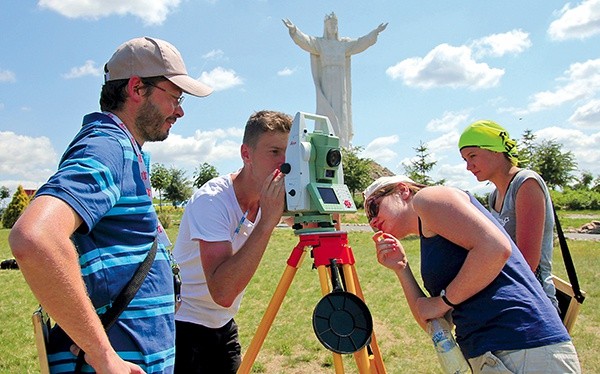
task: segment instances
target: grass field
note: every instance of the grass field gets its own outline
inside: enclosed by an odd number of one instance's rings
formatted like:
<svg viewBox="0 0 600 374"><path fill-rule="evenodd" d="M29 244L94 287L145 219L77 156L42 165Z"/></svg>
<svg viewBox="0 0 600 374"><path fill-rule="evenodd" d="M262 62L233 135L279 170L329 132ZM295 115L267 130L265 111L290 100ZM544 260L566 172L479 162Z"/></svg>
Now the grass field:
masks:
<svg viewBox="0 0 600 374"><path fill-rule="evenodd" d="M373 251L370 233L350 232L348 236L356 261L356 268L366 301L374 320L374 329L388 373L431 373L439 370L432 346L426 334L418 328L409 311L398 282L393 273L377 264ZM253 372L261 373L334 373L332 354L319 343L312 329L312 312L322 296L317 272L311 268L312 258L306 256L295 277L255 362ZM37 373L38 369L30 317L37 304L18 270L1 270L0 275L0 323L0 373ZM582 288L588 293L572 335L574 343L578 351L584 372L591 373L600 372L600 308L600 241L576 241L568 240ZM288 229L276 229L257 273L250 284L237 317L243 348L248 347L285 268L287 259L299 239ZM414 270L419 268L418 241L414 239L403 240ZM12 258L7 243L8 229L0 229L0 260ZM567 279L559 249L555 253L555 274ZM344 368L346 373L357 373L356 365L351 355L344 355ZM565 216L561 221L565 229L580 226L579 220L588 218L569 218ZM168 229L172 240L177 236L177 224ZM349 218L343 222L353 221L360 222L361 217ZM591 218L600 219L600 215L592 211Z"/></svg>

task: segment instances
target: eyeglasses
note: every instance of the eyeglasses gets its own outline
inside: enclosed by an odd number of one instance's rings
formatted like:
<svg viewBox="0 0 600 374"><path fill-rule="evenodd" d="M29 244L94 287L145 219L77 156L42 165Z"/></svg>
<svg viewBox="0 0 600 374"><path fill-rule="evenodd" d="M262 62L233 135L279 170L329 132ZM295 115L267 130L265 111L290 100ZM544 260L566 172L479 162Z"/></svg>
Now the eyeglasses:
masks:
<svg viewBox="0 0 600 374"><path fill-rule="evenodd" d="M175 95L167 90L154 84L150 83L143 83L145 84L156 88L166 93L172 97L177 101L177 105L178 107L181 106L185 98L186 97L182 95L180 96Z"/></svg>
<svg viewBox="0 0 600 374"><path fill-rule="evenodd" d="M367 217L369 223L378 215L381 201L387 195L388 195L394 191L397 185L391 185L382 188L376 191L366 200L365 205L365 210Z"/></svg>

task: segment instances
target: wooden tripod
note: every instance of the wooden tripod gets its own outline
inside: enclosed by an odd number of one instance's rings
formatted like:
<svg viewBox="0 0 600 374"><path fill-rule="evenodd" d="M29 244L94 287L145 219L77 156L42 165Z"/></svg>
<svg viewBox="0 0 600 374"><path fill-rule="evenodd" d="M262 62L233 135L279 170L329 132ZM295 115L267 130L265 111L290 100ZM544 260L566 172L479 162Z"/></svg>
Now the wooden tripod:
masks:
<svg viewBox="0 0 600 374"><path fill-rule="evenodd" d="M361 289L355 267L355 262L352 250L348 244L347 233L340 231L332 231L330 232L312 232L298 234L300 239L287 261L287 266L253 338L238 370L237 374L249 374L254 362L295 275L306 253L306 247L312 247L311 251L314 261L314 265L318 271L322 294L327 295L332 291L330 279L331 275L327 268L331 259L335 259L337 263L341 264L346 290L364 300L364 296ZM353 354L359 373L364 374L385 374L386 372L379 348L376 341L374 332L371 332L370 343ZM332 352L336 374L344 373L343 363L341 354Z"/></svg>

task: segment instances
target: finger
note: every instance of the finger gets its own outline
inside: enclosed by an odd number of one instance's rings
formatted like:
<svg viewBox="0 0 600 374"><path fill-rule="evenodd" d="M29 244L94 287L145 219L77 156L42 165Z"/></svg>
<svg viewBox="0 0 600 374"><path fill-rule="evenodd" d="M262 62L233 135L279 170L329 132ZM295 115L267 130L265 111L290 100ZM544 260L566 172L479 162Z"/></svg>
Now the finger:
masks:
<svg viewBox="0 0 600 374"><path fill-rule="evenodd" d="M376 243L380 242L383 237L383 232L381 231L377 231L372 237L373 241Z"/></svg>
<svg viewBox="0 0 600 374"><path fill-rule="evenodd" d="M70 347L70 351L73 355L78 356L81 350L80 349L77 345L73 344Z"/></svg>

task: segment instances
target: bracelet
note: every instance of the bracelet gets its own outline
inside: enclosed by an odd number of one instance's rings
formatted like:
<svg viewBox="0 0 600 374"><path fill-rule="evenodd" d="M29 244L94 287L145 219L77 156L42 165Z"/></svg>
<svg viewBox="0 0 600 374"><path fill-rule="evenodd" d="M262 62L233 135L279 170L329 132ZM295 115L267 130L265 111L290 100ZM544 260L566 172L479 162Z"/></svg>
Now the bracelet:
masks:
<svg viewBox="0 0 600 374"><path fill-rule="evenodd" d="M457 306L457 304L452 304L454 303L450 302L446 296L446 290L444 289L442 289L441 293L440 291L440 296L442 299L444 303L453 308L456 308Z"/></svg>

